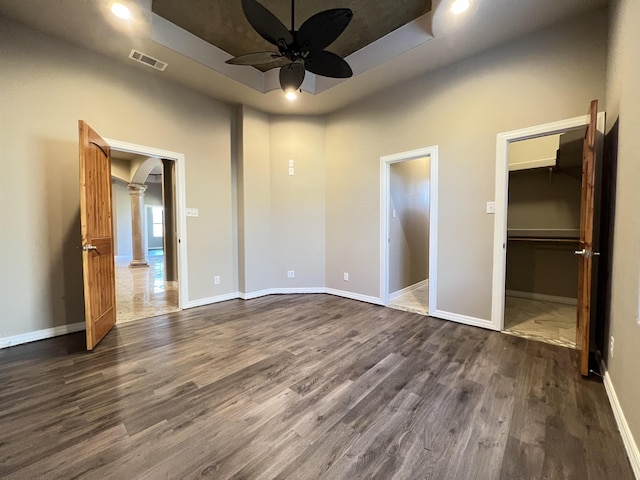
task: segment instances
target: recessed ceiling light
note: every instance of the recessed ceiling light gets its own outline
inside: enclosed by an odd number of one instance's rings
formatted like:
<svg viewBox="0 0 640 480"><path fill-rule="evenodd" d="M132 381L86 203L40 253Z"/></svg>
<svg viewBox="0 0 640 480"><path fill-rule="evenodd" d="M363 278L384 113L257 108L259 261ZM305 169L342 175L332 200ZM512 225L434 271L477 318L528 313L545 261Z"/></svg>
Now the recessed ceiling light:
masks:
<svg viewBox="0 0 640 480"><path fill-rule="evenodd" d="M297 95L295 91L289 91L285 94L285 98L290 101L294 101L297 99Z"/></svg>
<svg viewBox="0 0 640 480"><path fill-rule="evenodd" d="M118 3L114 3L111 8L112 13L116 16L120 18L125 20L129 20L131 17L131 13L129 9L129 8L122 4Z"/></svg>
<svg viewBox="0 0 640 480"><path fill-rule="evenodd" d="M466 11L470 6L470 1L468 0L455 0L452 5L451 7L451 11L455 14L460 14Z"/></svg>

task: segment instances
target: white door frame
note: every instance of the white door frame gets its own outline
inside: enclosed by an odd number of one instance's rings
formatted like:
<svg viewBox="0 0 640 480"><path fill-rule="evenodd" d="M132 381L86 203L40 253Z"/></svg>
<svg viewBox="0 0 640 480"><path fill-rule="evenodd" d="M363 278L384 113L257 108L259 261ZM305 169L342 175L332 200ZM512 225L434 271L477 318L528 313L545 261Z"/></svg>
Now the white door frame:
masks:
<svg viewBox="0 0 640 480"><path fill-rule="evenodd" d="M429 288L429 311L435 311L437 299L437 262L438 202L438 145L418 149L380 157L380 197L381 201L380 209L380 297L383 305L388 305L389 299L389 243L389 222L390 194L390 168L392 164L404 161L430 156L429 180L430 184L429 197Z"/></svg>
<svg viewBox="0 0 640 480"><path fill-rule="evenodd" d="M494 227L493 277L492 284L492 304L491 323L496 330L504 330L504 308L506 272L507 219L509 174L508 165L508 148L510 143L517 141L532 139L544 136L563 133L569 131L579 129L589 125L589 116L585 115L555 122L497 134L496 147L495 214ZM597 118L597 134L596 158L601 159L605 125L605 112L599 112Z"/></svg>
<svg viewBox="0 0 640 480"><path fill-rule="evenodd" d="M135 144L107 138L104 138L111 148L124 152L153 157L171 160L176 162L176 218L178 234L177 256L178 264L178 305L180 310L184 309L188 298L187 242L186 227L186 219L185 215L186 209L185 164L185 156L184 154L142 145Z"/></svg>

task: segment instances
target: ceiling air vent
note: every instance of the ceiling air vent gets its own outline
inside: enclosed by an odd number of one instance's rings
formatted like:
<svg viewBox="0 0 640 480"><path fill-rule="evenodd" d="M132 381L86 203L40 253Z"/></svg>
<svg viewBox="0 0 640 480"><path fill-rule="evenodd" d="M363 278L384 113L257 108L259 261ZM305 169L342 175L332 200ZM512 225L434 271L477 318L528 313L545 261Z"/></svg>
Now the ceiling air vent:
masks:
<svg viewBox="0 0 640 480"><path fill-rule="evenodd" d="M132 48L129 57L130 58L146 65L161 71L165 70L168 64L145 54Z"/></svg>

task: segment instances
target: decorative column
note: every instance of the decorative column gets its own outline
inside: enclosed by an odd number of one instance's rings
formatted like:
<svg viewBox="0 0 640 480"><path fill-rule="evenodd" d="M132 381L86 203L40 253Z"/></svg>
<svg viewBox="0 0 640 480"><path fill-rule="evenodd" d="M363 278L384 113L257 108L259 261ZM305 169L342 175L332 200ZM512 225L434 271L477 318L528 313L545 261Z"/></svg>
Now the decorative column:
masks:
<svg viewBox="0 0 640 480"><path fill-rule="evenodd" d="M129 184L128 189L130 194L131 202L132 234L132 242L133 258L129 267L148 267L144 245L144 197L147 186L140 184Z"/></svg>

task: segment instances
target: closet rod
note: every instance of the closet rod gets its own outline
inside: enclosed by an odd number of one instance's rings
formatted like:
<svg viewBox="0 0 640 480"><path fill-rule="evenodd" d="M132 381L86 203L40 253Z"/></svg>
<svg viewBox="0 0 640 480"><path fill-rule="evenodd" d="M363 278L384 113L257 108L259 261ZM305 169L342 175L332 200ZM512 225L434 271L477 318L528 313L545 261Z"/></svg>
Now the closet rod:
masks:
<svg viewBox="0 0 640 480"><path fill-rule="evenodd" d="M564 238L542 237L508 237L508 240L519 241L543 242L564 243L579 243L580 240L577 238Z"/></svg>

